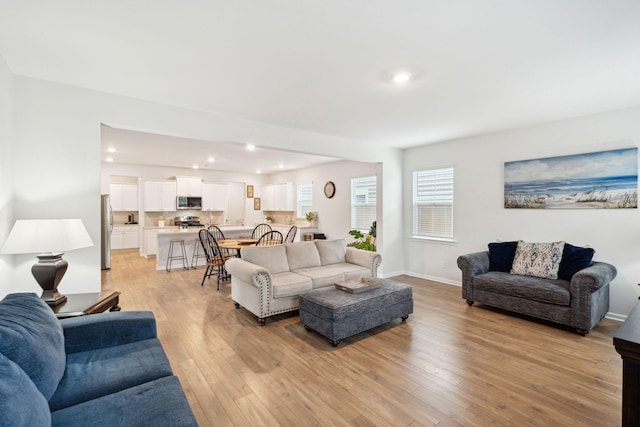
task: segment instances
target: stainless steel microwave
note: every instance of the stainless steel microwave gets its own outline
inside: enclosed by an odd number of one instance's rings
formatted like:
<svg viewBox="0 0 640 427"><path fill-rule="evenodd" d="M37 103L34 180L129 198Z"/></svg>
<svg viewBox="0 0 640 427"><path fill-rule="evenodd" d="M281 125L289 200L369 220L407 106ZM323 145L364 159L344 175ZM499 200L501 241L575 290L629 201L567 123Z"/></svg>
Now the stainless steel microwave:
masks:
<svg viewBox="0 0 640 427"><path fill-rule="evenodd" d="M193 210L202 210L202 197L197 197L177 196L177 210L186 210L188 209Z"/></svg>

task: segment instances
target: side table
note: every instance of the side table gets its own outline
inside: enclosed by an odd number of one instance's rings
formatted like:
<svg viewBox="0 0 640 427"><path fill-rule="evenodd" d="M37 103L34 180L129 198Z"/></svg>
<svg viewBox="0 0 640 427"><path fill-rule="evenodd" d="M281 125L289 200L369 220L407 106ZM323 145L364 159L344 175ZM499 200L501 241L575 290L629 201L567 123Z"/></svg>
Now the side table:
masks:
<svg viewBox="0 0 640 427"><path fill-rule="evenodd" d="M56 315L56 317L60 319L100 313L108 309L111 311L120 311L119 300L120 292L114 292L102 298L100 293L67 294L67 301L57 306L51 307Z"/></svg>

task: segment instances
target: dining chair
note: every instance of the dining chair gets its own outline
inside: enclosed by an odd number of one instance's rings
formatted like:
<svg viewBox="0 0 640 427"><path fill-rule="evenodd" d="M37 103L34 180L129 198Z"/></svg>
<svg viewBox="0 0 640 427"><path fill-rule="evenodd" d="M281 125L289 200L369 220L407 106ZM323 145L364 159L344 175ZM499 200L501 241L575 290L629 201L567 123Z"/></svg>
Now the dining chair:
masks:
<svg viewBox="0 0 640 427"><path fill-rule="evenodd" d="M206 229L201 229L199 232L200 241L207 260L206 265L206 269L201 284L202 287L206 278L216 274L217 284L217 290L220 290L220 282L223 281L229 280L230 276L225 269L224 264L227 259L231 257L228 253L222 251L219 246L213 234Z"/></svg>
<svg viewBox="0 0 640 427"><path fill-rule="evenodd" d="M226 239L223 233L219 227L215 225L211 225L208 227L208 231L213 235L217 242L221 241ZM221 247L222 252L227 254L232 255L228 249L222 248Z"/></svg>
<svg viewBox="0 0 640 427"><path fill-rule="evenodd" d="M253 229L251 237L253 239L258 239L266 233L270 231L272 231L272 227L268 224L264 223L260 223L262 224L259 224Z"/></svg>
<svg viewBox="0 0 640 427"><path fill-rule="evenodd" d="M273 230L267 232L261 236L255 246L265 246L281 244L283 243L283 234L278 231Z"/></svg>
<svg viewBox="0 0 640 427"><path fill-rule="evenodd" d="M284 240L285 243L292 243L294 242L297 231L297 226L293 225L289 230Z"/></svg>

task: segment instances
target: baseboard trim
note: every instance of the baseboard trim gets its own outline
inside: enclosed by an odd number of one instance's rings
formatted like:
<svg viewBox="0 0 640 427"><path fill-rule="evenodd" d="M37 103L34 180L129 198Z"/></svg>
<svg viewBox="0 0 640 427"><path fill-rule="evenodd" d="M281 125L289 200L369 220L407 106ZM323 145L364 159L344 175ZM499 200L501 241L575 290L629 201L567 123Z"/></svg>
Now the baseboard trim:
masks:
<svg viewBox="0 0 640 427"><path fill-rule="evenodd" d="M409 276L422 279L427 280L435 281L440 283L461 287L461 283L457 281L439 277L427 275L419 274L408 272L402 274Z"/></svg>
<svg viewBox="0 0 640 427"><path fill-rule="evenodd" d="M622 314L609 312L605 315L605 318L621 322L624 322L628 316Z"/></svg>

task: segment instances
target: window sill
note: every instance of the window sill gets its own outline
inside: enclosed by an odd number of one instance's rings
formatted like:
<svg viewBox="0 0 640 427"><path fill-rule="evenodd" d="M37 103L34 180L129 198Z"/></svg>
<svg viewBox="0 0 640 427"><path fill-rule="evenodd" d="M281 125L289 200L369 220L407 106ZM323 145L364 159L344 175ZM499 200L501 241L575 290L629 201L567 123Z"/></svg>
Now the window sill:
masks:
<svg viewBox="0 0 640 427"><path fill-rule="evenodd" d="M425 237L419 236L410 236L410 240L422 242L444 243L447 244L458 244L457 240L450 238Z"/></svg>

